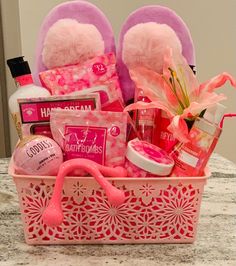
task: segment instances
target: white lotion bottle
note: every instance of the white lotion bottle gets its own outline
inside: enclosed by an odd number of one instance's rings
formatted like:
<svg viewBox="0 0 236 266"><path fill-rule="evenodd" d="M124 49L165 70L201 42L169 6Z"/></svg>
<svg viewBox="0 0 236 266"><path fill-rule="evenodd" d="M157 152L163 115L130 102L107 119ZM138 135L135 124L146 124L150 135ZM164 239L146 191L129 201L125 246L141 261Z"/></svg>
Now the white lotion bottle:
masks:
<svg viewBox="0 0 236 266"><path fill-rule="evenodd" d="M14 78L17 89L17 91L10 96L9 101L9 107L19 138L22 139L21 123L19 106L17 101L18 99L27 98L47 97L51 95L49 91L45 88L34 85L32 76L31 71L29 65L27 61L24 61L23 56L7 60L7 64L9 67L13 78Z"/></svg>

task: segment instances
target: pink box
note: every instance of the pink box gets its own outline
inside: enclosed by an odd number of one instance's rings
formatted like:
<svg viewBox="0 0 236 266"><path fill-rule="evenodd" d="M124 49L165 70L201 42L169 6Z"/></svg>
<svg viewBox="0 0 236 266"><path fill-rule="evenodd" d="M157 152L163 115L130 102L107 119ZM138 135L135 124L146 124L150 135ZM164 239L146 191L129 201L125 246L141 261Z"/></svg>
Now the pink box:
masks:
<svg viewBox="0 0 236 266"><path fill-rule="evenodd" d="M126 199L125 203L117 207L110 205L104 192L94 180L90 177L66 177L64 185L62 204L64 219L63 223L57 227L49 227L42 222L42 214L45 208L48 204L52 194L55 181L55 177L37 176L22 176L14 174L14 167L10 164L9 169L9 173L13 178L16 185L19 199L21 215L24 227L24 231L26 243L31 245L66 244L114 244L137 243L191 243L195 241L196 237L200 208L203 190L209 173L202 177L168 178L108 178L115 186L125 191Z"/></svg>
<svg viewBox="0 0 236 266"><path fill-rule="evenodd" d="M70 96L66 95L62 96L54 96L35 98L26 98L18 99L18 103L20 112L21 123L23 136L34 135L44 135L52 138L49 121L50 121L50 116L51 110L59 108L59 109L80 110L101 110L100 98L98 93L91 93L86 95L78 95Z"/></svg>

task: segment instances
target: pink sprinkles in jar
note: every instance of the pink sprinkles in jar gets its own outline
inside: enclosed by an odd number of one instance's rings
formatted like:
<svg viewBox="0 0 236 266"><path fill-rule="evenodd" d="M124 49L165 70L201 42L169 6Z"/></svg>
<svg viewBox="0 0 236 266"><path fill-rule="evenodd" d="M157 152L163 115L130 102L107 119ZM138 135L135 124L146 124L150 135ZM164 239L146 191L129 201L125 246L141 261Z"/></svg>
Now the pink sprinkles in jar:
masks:
<svg viewBox="0 0 236 266"><path fill-rule="evenodd" d="M138 140L139 139L133 139L128 144L127 150L125 167L127 170L129 177L149 177L164 176L168 176L171 172L174 165L174 161L165 151L158 147L154 145L147 142Z"/></svg>

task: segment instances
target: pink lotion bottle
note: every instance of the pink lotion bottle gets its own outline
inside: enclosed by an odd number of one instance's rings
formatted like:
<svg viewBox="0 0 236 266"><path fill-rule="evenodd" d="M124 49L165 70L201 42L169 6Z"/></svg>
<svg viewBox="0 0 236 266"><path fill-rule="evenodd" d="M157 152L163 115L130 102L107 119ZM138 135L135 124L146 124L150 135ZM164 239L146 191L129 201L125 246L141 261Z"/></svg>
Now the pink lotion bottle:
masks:
<svg viewBox="0 0 236 266"><path fill-rule="evenodd" d="M20 113L18 104L17 100L21 98L30 98L43 97L47 97L51 95L49 91L46 89L42 87L37 86L33 84L33 80L28 62L24 61L23 57L18 57L11 59L7 60L7 63L10 69L13 78L14 78L17 89L17 91L10 96L9 101L9 108L18 133L19 137L22 138L21 126L20 117Z"/></svg>
<svg viewBox="0 0 236 266"><path fill-rule="evenodd" d="M189 134L191 141L185 144L178 146L172 153L173 158L175 161L175 165L171 176L200 176L204 175L204 171L210 157L214 150L222 131L219 125L221 121L224 114L225 107L221 104L217 104L212 107L207 109L203 117L204 118L197 118L194 123L192 128Z"/></svg>

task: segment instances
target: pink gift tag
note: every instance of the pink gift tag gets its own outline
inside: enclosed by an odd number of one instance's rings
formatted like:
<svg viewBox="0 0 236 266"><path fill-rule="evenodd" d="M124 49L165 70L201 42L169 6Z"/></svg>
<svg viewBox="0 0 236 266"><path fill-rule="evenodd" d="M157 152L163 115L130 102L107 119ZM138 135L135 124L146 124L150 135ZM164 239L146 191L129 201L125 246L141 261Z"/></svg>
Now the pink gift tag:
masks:
<svg viewBox="0 0 236 266"><path fill-rule="evenodd" d="M96 162L110 167L117 166L123 166L125 160L126 146L127 115L127 113L119 112L90 111L68 110L62 110L54 109L51 113L51 117L50 121L53 137L58 143L64 151L66 159L79 158L85 158L90 159Z"/></svg>

